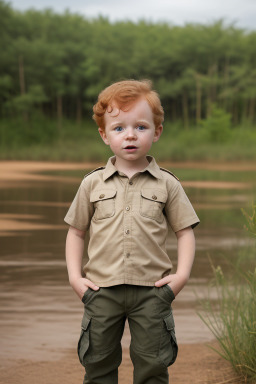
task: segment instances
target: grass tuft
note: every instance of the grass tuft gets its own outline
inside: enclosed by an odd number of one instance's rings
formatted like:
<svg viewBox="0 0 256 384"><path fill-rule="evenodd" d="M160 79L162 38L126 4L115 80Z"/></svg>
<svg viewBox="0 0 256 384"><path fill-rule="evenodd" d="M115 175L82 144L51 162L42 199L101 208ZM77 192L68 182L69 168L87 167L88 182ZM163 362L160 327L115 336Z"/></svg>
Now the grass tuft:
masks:
<svg viewBox="0 0 256 384"><path fill-rule="evenodd" d="M256 262L254 256L254 266L248 270L248 265L251 265L251 260L246 260L247 256L245 254L243 263L230 262L230 268L232 271L227 277L220 266L215 267L212 262L213 276L209 289L209 293L207 299L200 301L203 309L199 316L211 331L217 340L219 345L219 349L214 349L221 357L230 362L237 374L243 378L243 383L256 383ZM245 214L250 229L255 236L256 233L256 223L249 219L255 217L256 206L254 206L252 215ZM216 291L216 299L211 298L212 291ZM255 246L253 252L255 253Z"/></svg>

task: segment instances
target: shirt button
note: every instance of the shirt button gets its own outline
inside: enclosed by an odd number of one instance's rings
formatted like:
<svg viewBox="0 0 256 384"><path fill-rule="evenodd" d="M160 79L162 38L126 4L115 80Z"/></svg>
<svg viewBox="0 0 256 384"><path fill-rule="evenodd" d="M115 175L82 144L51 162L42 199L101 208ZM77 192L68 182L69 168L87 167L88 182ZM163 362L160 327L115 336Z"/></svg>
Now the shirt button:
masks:
<svg viewBox="0 0 256 384"><path fill-rule="evenodd" d="M127 210L125 211L129 211L130 209L130 207L128 205L125 209Z"/></svg>
<svg viewBox="0 0 256 384"><path fill-rule="evenodd" d="M101 199L105 197L105 194L102 194L98 197Z"/></svg>
<svg viewBox="0 0 256 384"><path fill-rule="evenodd" d="M154 195L153 194L152 199L156 200L158 198L156 197L158 196Z"/></svg>
<svg viewBox="0 0 256 384"><path fill-rule="evenodd" d="M125 232L127 234L129 234L130 233L129 229L126 229Z"/></svg>
<svg viewBox="0 0 256 384"><path fill-rule="evenodd" d="M133 182L131 181L130 180L129 185L133 185Z"/></svg>

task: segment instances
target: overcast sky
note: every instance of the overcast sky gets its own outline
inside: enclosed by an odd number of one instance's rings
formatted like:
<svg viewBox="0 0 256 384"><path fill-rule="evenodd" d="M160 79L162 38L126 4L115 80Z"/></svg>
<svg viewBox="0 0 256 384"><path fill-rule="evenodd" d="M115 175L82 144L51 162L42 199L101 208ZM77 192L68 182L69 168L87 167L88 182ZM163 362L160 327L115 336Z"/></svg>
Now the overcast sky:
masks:
<svg viewBox="0 0 256 384"><path fill-rule="evenodd" d="M110 21L123 20L128 20L136 21L140 19L144 19L155 22L160 21L167 21L175 25L183 25L188 22L205 24L213 22L222 18L229 24L234 22L237 27L248 29L256 29L256 0L124 0L70 0L10 0L10 2L15 9L24 10L31 8L41 9L50 8L57 12L63 12L66 8L75 13L79 13L89 17L97 17L99 14L108 17Z"/></svg>

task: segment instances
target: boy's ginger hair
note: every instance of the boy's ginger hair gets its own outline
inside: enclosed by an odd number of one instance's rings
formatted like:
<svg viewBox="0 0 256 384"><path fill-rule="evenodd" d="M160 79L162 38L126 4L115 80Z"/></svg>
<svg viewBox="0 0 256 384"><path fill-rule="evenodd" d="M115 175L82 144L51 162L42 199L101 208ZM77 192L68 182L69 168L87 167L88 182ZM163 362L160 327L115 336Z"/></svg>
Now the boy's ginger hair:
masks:
<svg viewBox="0 0 256 384"><path fill-rule="evenodd" d="M113 103L117 104L118 108L124 111L124 108L129 107L134 102L141 98L145 98L150 106L152 110L155 127L159 126L163 123L164 119L164 111L161 105L160 99L158 93L152 89L152 84L150 80L144 80L140 81L134 80L125 80L118 82L114 83L106 88L99 94L97 103L93 106L93 118L101 129L105 130L105 124L104 115L106 111L110 113L113 111Z"/></svg>

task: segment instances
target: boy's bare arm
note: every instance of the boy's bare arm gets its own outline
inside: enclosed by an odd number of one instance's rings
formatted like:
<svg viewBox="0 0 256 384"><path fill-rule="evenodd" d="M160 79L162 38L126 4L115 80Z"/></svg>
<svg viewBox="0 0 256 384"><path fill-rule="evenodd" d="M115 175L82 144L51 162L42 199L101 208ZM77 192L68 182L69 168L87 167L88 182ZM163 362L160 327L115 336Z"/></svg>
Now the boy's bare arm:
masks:
<svg viewBox="0 0 256 384"><path fill-rule="evenodd" d="M87 279L82 277L81 271L82 269L82 260L84 249L85 231L82 231L70 226L67 236L66 243L66 257L67 267L69 278L70 284L81 300L83 296L88 287L93 288L91 289L96 290L99 288L94 283Z"/></svg>
<svg viewBox="0 0 256 384"><path fill-rule="evenodd" d="M178 244L177 243L178 261L177 270L175 274L171 274L156 282L154 286L160 287L166 284L169 284L173 291L176 296L183 288L187 282L189 278L191 271L194 259L195 251L195 239L193 229L190 227L184 229L177 232L176 233Z"/></svg>

